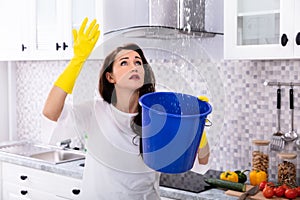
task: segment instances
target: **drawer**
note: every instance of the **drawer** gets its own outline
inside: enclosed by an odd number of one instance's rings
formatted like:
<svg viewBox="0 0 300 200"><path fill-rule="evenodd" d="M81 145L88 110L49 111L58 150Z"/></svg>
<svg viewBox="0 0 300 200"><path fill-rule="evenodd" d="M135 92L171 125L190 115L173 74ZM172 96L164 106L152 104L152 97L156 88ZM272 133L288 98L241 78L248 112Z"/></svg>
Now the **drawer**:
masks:
<svg viewBox="0 0 300 200"><path fill-rule="evenodd" d="M44 171L22 166L8 163L2 163L2 178L3 182L6 182L33 189L49 193L54 194L58 196L73 199L79 199L79 197L81 186L81 180Z"/></svg>
<svg viewBox="0 0 300 200"><path fill-rule="evenodd" d="M12 183L4 182L3 185L3 200L36 200L40 199L47 200L56 200L56 196L52 194L44 192L43 192L29 188L17 185Z"/></svg>

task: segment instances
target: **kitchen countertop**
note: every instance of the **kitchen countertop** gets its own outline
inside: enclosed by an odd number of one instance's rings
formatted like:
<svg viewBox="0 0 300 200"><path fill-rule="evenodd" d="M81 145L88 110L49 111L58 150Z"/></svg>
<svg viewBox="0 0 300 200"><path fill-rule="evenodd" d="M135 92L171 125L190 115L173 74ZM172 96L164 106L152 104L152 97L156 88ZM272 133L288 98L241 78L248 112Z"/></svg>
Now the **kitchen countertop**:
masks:
<svg viewBox="0 0 300 200"><path fill-rule="evenodd" d="M57 164L51 164L46 162L29 159L21 156L10 154L11 153L0 152L0 161L19 165L36 169L45 171L62 175L78 179L82 179L83 173L84 168L79 165L85 162L84 160L80 160L69 162ZM223 190L215 189L211 189L203 192L197 193L190 192L164 187L160 187L160 192L162 197L166 197L175 199L194 200L235 200L238 198L225 195Z"/></svg>

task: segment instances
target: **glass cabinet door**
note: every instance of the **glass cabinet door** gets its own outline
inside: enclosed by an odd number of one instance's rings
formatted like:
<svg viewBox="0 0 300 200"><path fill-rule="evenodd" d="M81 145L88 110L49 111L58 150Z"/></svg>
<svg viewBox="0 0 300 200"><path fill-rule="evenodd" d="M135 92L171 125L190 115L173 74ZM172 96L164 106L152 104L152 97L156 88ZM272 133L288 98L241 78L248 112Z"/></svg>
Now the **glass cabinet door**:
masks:
<svg viewBox="0 0 300 200"><path fill-rule="evenodd" d="M280 36L280 0L239 0L237 7L237 45L255 45L274 44L278 44Z"/></svg>
<svg viewBox="0 0 300 200"><path fill-rule="evenodd" d="M294 25L295 23L294 31L295 43L294 54L296 58L300 58L300 24L298 20L300 19L300 1L298 0L296 0L295 3L294 9L295 15L294 21L295 19Z"/></svg>
<svg viewBox="0 0 300 200"><path fill-rule="evenodd" d="M224 0L224 59L272 59L293 58L295 42L294 29L296 19L294 15L295 0Z"/></svg>

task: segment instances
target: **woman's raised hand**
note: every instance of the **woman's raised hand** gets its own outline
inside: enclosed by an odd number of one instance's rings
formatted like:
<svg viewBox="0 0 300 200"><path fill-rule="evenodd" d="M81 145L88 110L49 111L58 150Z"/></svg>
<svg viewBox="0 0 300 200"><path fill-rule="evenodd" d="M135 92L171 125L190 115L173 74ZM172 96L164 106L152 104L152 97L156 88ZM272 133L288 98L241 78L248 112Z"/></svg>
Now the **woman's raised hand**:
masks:
<svg viewBox="0 0 300 200"><path fill-rule="evenodd" d="M96 19L93 20L87 29L86 28L87 23L89 18L85 18L81 25L80 29L79 30L73 29L72 34L73 32L74 46L73 44L74 52L74 57L79 59L86 60L92 51L100 35L99 24L96 24Z"/></svg>

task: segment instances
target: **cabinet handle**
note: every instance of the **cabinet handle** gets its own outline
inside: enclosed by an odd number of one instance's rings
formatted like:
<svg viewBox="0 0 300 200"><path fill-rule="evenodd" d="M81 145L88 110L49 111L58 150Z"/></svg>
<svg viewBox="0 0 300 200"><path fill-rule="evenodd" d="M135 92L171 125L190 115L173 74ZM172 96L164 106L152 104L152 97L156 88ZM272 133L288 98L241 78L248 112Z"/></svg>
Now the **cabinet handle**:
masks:
<svg viewBox="0 0 300 200"><path fill-rule="evenodd" d="M26 180L28 177L25 175L21 175L20 178L22 180Z"/></svg>
<svg viewBox="0 0 300 200"><path fill-rule="evenodd" d="M58 51L61 47L57 42L56 45L56 51Z"/></svg>
<svg viewBox="0 0 300 200"><path fill-rule="evenodd" d="M21 190L21 194L24 195L25 195L29 192L26 190Z"/></svg>
<svg viewBox="0 0 300 200"><path fill-rule="evenodd" d="M300 45L300 32L298 32L296 38L296 44L299 45Z"/></svg>
<svg viewBox="0 0 300 200"><path fill-rule="evenodd" d="M22 51L26 51L24 50L27 49L27 48L23 43L22 46Z"/></svg>
<svg viewBox="0 0 300 200"><path fill-rule="evenodd" d="M69 46L64 42L63 43L63 50L67 50L65 49Z"/></svg>
<svg viewBox="0 0 300 200"><path fill-rule="evenodd" d="M73 189L72 192L74 195L78 195L80 193L80 189Z"/></svg>
<svg viewBox="0 0 300 200"><path fill-rule="evenodd" d="M288 38L286 34L283 34L281 38L281 42L282 46L286 46L286 45L288 42Z"/></svg>

